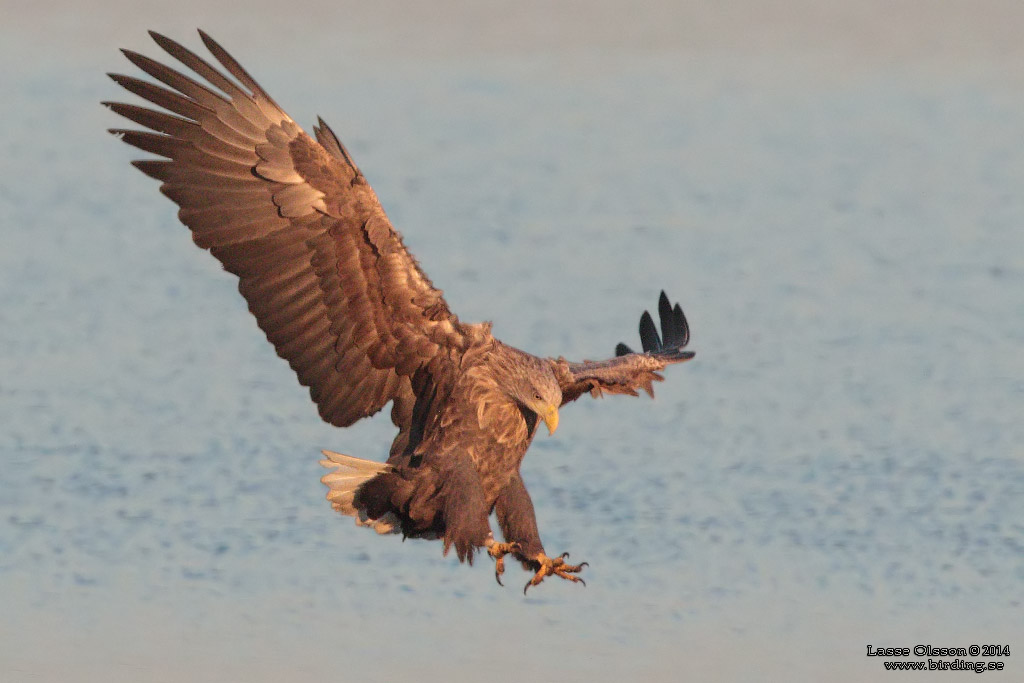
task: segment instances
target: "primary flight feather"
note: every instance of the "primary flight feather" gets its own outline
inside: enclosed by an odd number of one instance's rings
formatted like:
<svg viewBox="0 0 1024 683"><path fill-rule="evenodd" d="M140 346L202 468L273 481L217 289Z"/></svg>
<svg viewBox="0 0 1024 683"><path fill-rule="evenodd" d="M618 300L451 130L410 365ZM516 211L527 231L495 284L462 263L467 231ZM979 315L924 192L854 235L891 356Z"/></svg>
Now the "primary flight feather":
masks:
<svg viewBox="0 0 1024 683"><path fill-rule="evenodd" d="M313 128L315 139L304 132L221 46L200 30L200 36L220 68L176 42L151 31L157 44L205 83L133 51L123 50L127 59L158 82L110 73L112 80L160 109L106 101L104 105L147 130L111 129L126 142L160 158L132 162L142 172L162 182L160 190L180 207L178 214L199 246L210 251L239 281L239 288L262 331L309 391L324 421L343 428L392 404L391 418L398 430L386 464L324 451L329 502L335 509L380 532L443 540L445 554L453 546L460 560L470 562L481 548L495 559L499 584L508 553L534 574L526 589L553 575L577 582L582 567L544 553L531 501L518 469L541 421L554 433L562 405L585 394L649 392L664 366L690 359L688 325L679 305L671 306L663 291L659 301L660 335L647 311L640 320L642 354L619 343L614 359L577 363L533 356L494 339L489 323L471 324L460 321L405 247L373 191L343 145L322 119ZM505 541L495 541L487 518L494 511Z"/></svg>

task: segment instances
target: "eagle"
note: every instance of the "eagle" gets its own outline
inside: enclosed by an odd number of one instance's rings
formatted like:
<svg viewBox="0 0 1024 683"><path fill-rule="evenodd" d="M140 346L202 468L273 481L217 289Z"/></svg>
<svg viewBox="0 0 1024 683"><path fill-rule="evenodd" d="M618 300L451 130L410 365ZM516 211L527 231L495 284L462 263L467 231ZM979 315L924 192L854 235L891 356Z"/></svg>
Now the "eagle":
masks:
<svg viewBox="0 0 1024 683"><path fill-rule="evenodd" d="M125 48L123 55L157 82L113 73L114 82L158 108L115 102L101 103L144 129L109 129L126 143L158 157L132 162L141 172L161 182L160 191L179 206L178 216L198 246L210 252L238 281L238 287L259 327L309 391L323 421L342 428L391 406L391 420L398 430L385 463L324 451L326 496L334 509L381 533L442 540L445 556L453 547L460 561L471 563L477 551L494 558L499 585L508 554L532 574L523 592L553 575L579 584L585 563L569 564L568 553L548 556L540 538L533 505L519 468L541 422L553 435L559 423L559 408L587 393L637 395L640 388L653 397L652 383L667 365L693 359L685 315L662 291L658 304L660 334L648 311L640 319L641 353L620 343L609 360L576 362L530 355L493 337L490 323L461 322L406 247L350 153L319 117L312 137L301 129L230 54L201 30L200 38L221 68L165 36L150 31L156 43L192 74ZM494 513L504 541L496 541L488 519Z"/></svg>

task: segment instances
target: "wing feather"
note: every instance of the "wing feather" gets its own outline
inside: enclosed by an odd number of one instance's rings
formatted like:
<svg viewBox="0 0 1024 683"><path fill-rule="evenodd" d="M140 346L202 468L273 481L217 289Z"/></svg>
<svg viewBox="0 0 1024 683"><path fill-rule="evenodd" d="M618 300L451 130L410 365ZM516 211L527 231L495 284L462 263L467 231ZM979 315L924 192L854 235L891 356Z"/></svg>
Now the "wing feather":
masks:
<svg viewBox="0 0 1024 683"><path fill-rule="evenodd" d="M664 380L659 372L670 364L683 362L692 358L695 353L682 350L689 342L689 326L678 303L673 308L663 290L659 302L660 335L649 312L645 310L641 317L639 328L643 353L635 353L626 345L620 342L615 348L616 357L601 361L568 362L563 358L551 360L551 364L562 389L563 405L576 399L586 392L598 397L604 393L638 396L638 390L643 390L653 398L653 382Z"/></svg>
<svg viewBox="0 0 1024 683"><path fill-rule="evenodd" d="M131 50L123 51L127 59L157 82L111 73L112 80L157 108L113 102L103 104L144 130L112 129L125 142L160 158L132 162L142 172L162 182L161 191L179 206L179 218L191 230L195 244L210 251L239 281L239 288L263 332L308 388L324 420L343 427L395 401L392 417L402 430L395 444L408 439L414 396L409 376L428 365L439 373L440 357L455 359L472 345L489 339L489 326L461 324L405 247L347 150L321 119L314 129L317 141L308 135L280 108L236 60L201 30L199 35L219 67L169 38L150 32L157 45L187 69L186 73Z"/></svg>

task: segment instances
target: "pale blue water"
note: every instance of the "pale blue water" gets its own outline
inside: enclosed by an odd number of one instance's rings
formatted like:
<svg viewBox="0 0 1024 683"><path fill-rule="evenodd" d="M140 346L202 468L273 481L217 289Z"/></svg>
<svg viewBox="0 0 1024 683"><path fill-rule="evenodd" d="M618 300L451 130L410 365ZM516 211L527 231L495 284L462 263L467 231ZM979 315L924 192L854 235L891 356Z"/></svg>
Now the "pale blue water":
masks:
<svg viewBox="0 0 1024 683"><path fill-rule="evenodd" d="M518 567L500 589L485 559L471 569L441 555L439 544L377 537L330 512L319 483L318 448L383 459L392 434L387 417L341 432L321 423L307 395L259 333L231 279L192 244L154 184L126 164L135 154L102 131L120 123L96 103L123 96L101 71L130 69L111 44L90 45L87 55L11 69L0 106L0 298L0 680L397 680L478 680L497 665L497 679L648 680L748 680L759 670L775 680L866 680L889 675L863 655L865 645L1008 643L1024 652L1024 194L1024 97L983 74L868 71L850 79L743 76L742 64L687 63L675 54L588 54L587 61L541 56L388 60L333 74L290 70L287 45L272 55L221 39L300 124L321 113L347 143L413 251L464 320L492 319L501 339L539 354L598 358L635 339L637 318L664 287L688 312L697 359L669 371L656 399L584 400L564 411L558 436L537 441L523 466L548 550L589 561L586 589L550 580L523 599ZM1000 681L1022 676L1017 653Z"/></svg>

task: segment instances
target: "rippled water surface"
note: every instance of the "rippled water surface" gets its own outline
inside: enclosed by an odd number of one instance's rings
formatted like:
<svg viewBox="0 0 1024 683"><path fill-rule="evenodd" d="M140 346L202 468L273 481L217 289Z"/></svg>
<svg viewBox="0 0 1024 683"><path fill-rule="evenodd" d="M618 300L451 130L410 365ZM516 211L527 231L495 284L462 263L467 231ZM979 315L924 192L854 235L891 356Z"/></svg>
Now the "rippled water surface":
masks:
<svg viewBox="0 0 1024 683"><path fill-rule="evenodd" d="M6 69L0 138L0 679L17 681L546 680L868 680L892 675L864 656L865 645L1008 643L1015 649L998 681L1024 677L1024 161L1024 98L999 61L931 62L931 52L843 69L741 41L693 50L676 44L656 13L636 20L658 38L607 38L615 10L568 20L568 8L514 19L537 30L489 49L486 38L501 19L456 11L437 20L445 44L426 50L429 27L361 18L348 53L336 38L347 30L337 10L310 5L306 17L241 21L187 3L175 16L35 14L30 6L0 30ZM348 144L413 252L464 320L492 319L502 340L539 354L595 359L636 338L636 319L664 287L690 317L696 361L669 370L656 398L584 400L564 410L558 436L538 439L523 465L547 549L588 561L586 589L550 580L523 598L518 567L500 589L485 557L471 568L441 556L439 544L378 537L331 513L319 481L318 448L383 459L393 432L386 416L341 432L320 422L307 393L262 338L229 276L192 244L154 182L131 169L132 151L102 132L119 121L96 103L123 96L102 71L131 69L114 48L124 45L156 55L142 28L161 28L197 47L183 27L203 23L301 124L321 113ZM544 31L574 26L562 45Z"/></svg>

